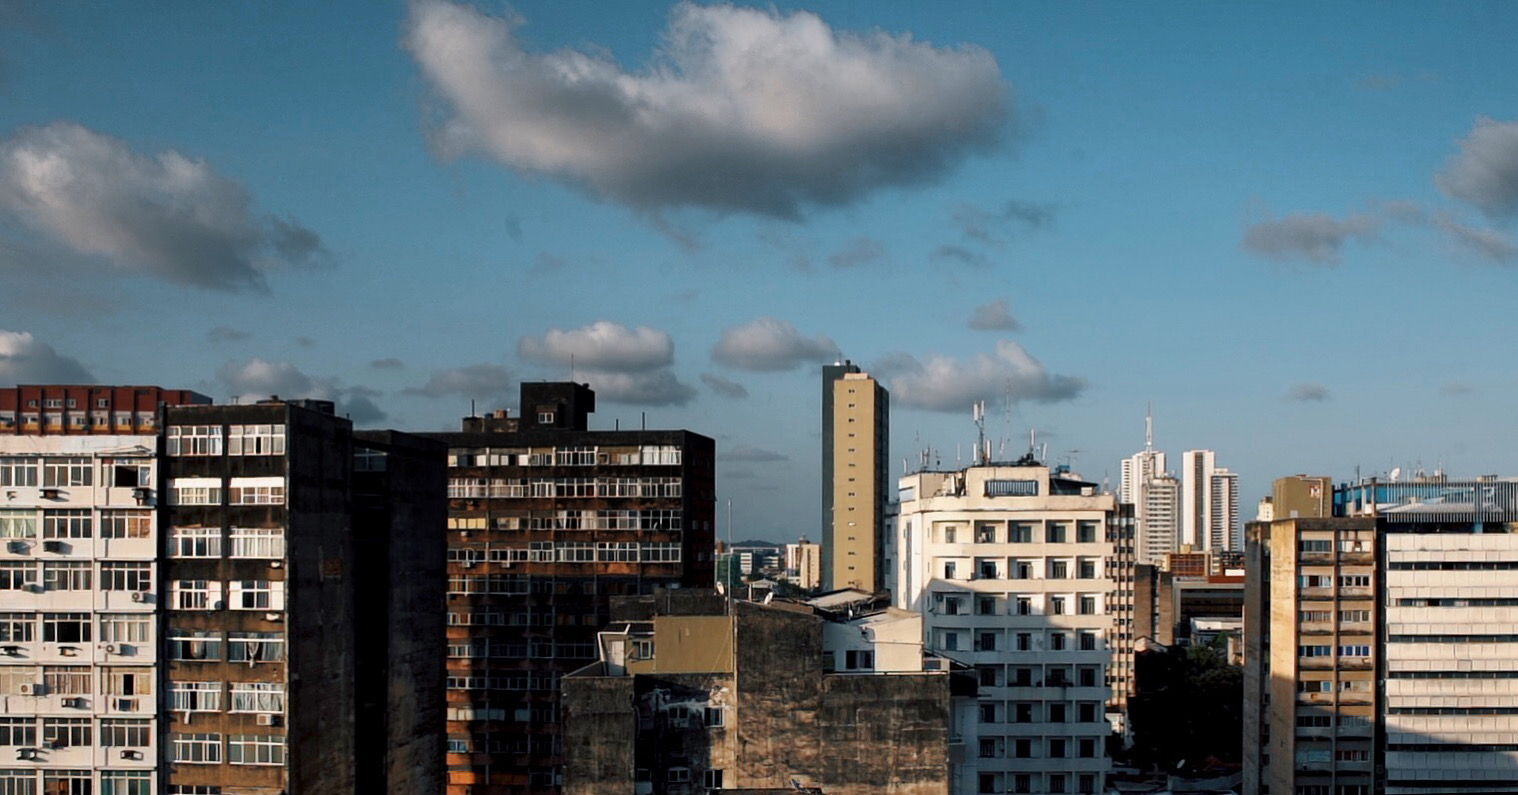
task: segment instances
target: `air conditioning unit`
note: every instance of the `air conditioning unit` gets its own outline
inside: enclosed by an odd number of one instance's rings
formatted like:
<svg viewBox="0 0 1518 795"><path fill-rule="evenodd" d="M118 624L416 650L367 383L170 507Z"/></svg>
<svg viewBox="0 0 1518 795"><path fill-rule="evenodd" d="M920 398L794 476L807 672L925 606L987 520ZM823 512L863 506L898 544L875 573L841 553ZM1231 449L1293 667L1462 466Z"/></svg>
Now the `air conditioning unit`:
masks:
<svg viewBox="0 0 1518 795"><path fill-rule="evenodd" d="M117 646L114 644L103 644L101 647L102 652L109 654L113 654L117 653Z"/></svg>
<svg viewBox="0 0 1518 795"><path fill-rule="evenodd" d="M20 645L6 645L4 646L0 646L0 653L9 656L19 656L21 649Z"/></svg>
<svg viewBox="0 0 1518 795"><path fill-rule="evenodd" d="M60 656L70 657L77 656L79 650L77 647L69 646L61 646L57 648Z"/></svg>
<svg viewBox="0 0 1518 795"><path fill-rule="evenodd" d="M134 749L122 749L120 752L120 758L124 759L133 760L140 759L142 756L141 751Z"/></svg>
<svg viewBox="0 0 1518 795"><path fill-rule="evenodd" d="M461 529L459 534L463 537L470 537L472 532L468 529Z"/></svg>
<svg viewBox="0 0 1518 795"><path fill-rule="evenodd" d="M276 622L282 621L283 614L278 612L269 612L264 614L265 621Z"/></svg>
<svg viewBox="0 0 1518 795"><path fill-rule="evenodd" d="M283 561L279 560L271 560L268 564L270 568L278 569L283 567Z"/></svg>
<svg viewBox="0 0 1518 795"><path fill-rule="evenodd" d="M135 698L117 698L115 711L120 712L136 712L138 707L138 700Z"/></svg>
<svg viewBox="0 0 1518 795"><path fill-rule="evenodd" d="M139 592L132 592L131 597L131 601L141 603L147 601L148 592L137 591Z"/></svg>
<svg viewBox="0 0 1518 795"><path fill-rule="evenodd" d="M256 724L260 726L275 726L279 723L277 715L265 713L256 715Z"/></svg>
<svg viewBox="0 0 1518 795"><path fill-rule="evenodd" d="M36 753L37 753L36 749L24 747L17 749L17 759L20 761L35 761L37 758Z"/></svg>
<svg viewBox="0 0 1518 795"><path fill-rule="evenodd" d="M86 708L87 704L84 698L75 697L62 699L62 707L70 709L81 709Z"/></svg>
<svg viewBox="0 0 1518 795"><path fill-rule="evenodd" d="M62 743L58 738L52 737L45 737L40 745L41 748L50 750L62 747Z"/></svg>
<svg viewBox="0 0 1518 795"><path fill-rule="evenodd" d="M474 567L476 562L471 559L466 559L461 564L463 568L470 568Z"/></svg>
<svg viewBox="0 0 1518 795"><path fill-rule="evenodd" d="M23 683L19 685L19 694L24 696L41 695L41 690L39 685L28 683Z"/></svg>
<svg viewBox="0 0 1518 795"><path fill-rule="evenodd" d="M64 545L62 541L54 540L45 540L42 545L45 552L59 553L63 552Z"/></svg>
<svg viewBox="0 0 1518 795"><path fill-rule="evenodd" d="M60 496L60 490L56 488L43 488L40 492L43 499L58 499Z"/></svg>
<svg viewBox="0 0 1518 795"><path fill-rule="evenodd" d="M12 540L7 543L7 551L14 554L23 554L27 552L28 548L27 542L18 540Z"/></svg>

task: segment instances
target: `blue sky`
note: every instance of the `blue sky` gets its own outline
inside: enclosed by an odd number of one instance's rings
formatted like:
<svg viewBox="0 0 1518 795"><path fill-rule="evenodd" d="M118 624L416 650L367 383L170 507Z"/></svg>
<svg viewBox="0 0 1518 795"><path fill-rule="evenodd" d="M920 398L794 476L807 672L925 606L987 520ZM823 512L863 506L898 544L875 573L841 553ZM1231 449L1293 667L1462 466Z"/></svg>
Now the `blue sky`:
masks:
<svg viewBox="0 0 1518 795"><path fill-rule="evenodd" d="M1241 498L1251 507L1277 475L1445 467L1454 474L1514 473L1510 444L1518 183L1518 7L1510 3L1162 4L1102 3L719 5L517 3L0 4L0 383L79 380L195 387L217 397L306 394L333 398L362 425L451 430L470 407L514 406L518 380L574 377L598 388L597 426L687 427L719 439L719 498L734 500L735 535L781 539L817 531L820 364L841 354L880 374L893 391L893 473L927 447L946 465L969 458L971 400L989 400L988 433L1011 458L1035 427L1056 461L1099 481L1142 444L1144 404L1153 402L1158 445L1172 454L1206 446L1241 477Z"/></svg>

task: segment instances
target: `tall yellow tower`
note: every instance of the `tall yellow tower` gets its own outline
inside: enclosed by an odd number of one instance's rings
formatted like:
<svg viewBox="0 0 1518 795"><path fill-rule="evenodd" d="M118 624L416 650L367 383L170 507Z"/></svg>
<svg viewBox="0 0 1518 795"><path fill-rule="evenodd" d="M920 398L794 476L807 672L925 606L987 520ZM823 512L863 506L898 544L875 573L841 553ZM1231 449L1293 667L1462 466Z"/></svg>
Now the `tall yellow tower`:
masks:
<svg viewBox="0 0 1518 795"><path fill-rule="evenodd" d="M882 590L884 582L883 558L888 471L889 394L883 385L848 361L824 367L823 424L823 455L822 568L823 588L832 589L852 587L870 591Z"/></svg>

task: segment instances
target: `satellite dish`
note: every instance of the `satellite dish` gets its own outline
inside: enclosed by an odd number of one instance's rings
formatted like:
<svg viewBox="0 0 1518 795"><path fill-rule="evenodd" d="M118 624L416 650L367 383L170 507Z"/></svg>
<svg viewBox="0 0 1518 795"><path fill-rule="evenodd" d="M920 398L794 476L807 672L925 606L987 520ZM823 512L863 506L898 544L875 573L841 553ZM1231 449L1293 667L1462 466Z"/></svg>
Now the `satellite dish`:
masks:
<svg viewBox="0 0 1518 795"><path fill-rule="evenodd" d="M1395 467L1390 471L1389 476L1389 480L1395 482L1400 477L1401 471L1400 467Z"/></svg>

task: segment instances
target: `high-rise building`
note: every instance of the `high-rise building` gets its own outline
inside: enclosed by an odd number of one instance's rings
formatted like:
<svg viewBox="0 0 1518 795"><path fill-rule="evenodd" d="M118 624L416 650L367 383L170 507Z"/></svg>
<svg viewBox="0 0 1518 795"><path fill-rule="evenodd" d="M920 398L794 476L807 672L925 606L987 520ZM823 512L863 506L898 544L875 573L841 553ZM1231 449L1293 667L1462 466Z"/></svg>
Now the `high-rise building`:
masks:
<svg viewBox="0 0 1518 795"><path fill-rule="evenodd" d="M165 793L326 793L439 791L442 779L442 630L435 610L442 597L443 449L397 433L383 446L398 471L396 481L355 489L351 426L330 413L281 403L218 407L198 393L143 387L24 387L0 391L0 417L11 417L0 437L0 557L0 744L17 757L0 771L0 792L133 795Z"/></svg>
<svg viewBox="0 0 1518 795"><path fill-rule="evenodd" d="M1518 537L1512 531L1518 516L1518 480L1483 478L1455 482L1438 476L1405 482L1366 481L1333 490L1331 518L1283 518L1250 525L1246 584L1245 790L1277 792L1369 792L1412 795L1518 792L1518 755L1511 742L1515 727L1512 661L1518 654L1518 591L1509 574L1518 567Z"/></svg>
<svg viewBox="0 0 1518 795"><path fill-rule="evenodd" d="M1117 498L1063 471L1052 471L1029 457L1016 463L979 465L956 471L924 471L901 477L896 549L896 606L924 613L924 645L930 650L975 666L980 686L973 714L955 718L968 751L955 760L952 792L1103 792L1110 763L1104 743L1111 730L1105 711L1114 656L1122 654L1115 636L1132 630L1133 590L1131 516L1121 523Z"/></svg>
<svg viewBox="0 0 1518 795"><path fill-rule="evenodd" d="M889 472L889 391L851 362L823 366L822 457L822 579L824 589L859 588L872 591L884 588Z"/></svg>
<svg viewBox="0 0 1518 795"><path fill-rule="evenodd" d="M818 588L821 582L820 545L812 543L803 536L797 543L785 545L785 568L788 574L794 572L796 584L805 591L811 591Z"/></svg>
<svg viewBox="0 0 1518 795"><path fill-rule="evenodd" d="M442 627L435 612L443 597L444 447L406 434L386 432L357 444L349 420L335 416L331 402L267 400L255 404L166 408L162 465L166 546L161 597L165 656L163 694L168 793L329 793L438 791L442 786Z"/></svg>
<svg viewBox="0 0 1518 795"><path fill-rule="evenodd" d="M159 755L165 712L160 697L159 595L160 589L158 410L163 403L210 403L210 398L192 392L151 387L25 386L0 390L0 557L0 749L0 793L159 793L166 768Z"/></svg>
<svg viewBox="0 0 1518 795"><path fill-rule="evenodd" d="M1216 466L1215 453L1210 450L1194 450L1183 453L1181 476L1181 543L1199 550L1214 551L1238 549L1241 544L1239 532L1237 481L1237 474Z"/></svg>
<svg viewBox="0 0 1518 795"><path fill-rule="evenodd" d="M1180 524L1180 483L1166 472L1166 454L1154 449L1152 415L1146 415L1145 434L1145 449L1122 461L1118 501L1133 505L1137 561L1150 565L1160 565L1167 553L1175 551L1179 542Z"/></svg>
<svg viewBox="0 0 1518 795"><path fill-rule="evenodd" d="M1145 449L1121 461L1120 485L1118 497L1120 501L1138 506L1143 503L1143 492L1145 487L1152 479L1166 474L1166 460L1164 452L1153 449L1153 430L1152 415L1146 414L1145 435ZM1141 511L1136 511L1136 518L1142 521L1143 515Z"/></svg>
<svg viewBox="0 0 1518 795"><path fill-rule="evenodd" d="M596 404L593 390L576 383L522 383L519 419L504 411L464 419L462 431L422 434L448 446L447 751L448 795L512 795L559 792L563 761L559 677L597 660L596 635L610 620L611 597L652 593L655 588L712 587L714 575L715 443L711 438L683 430L590 430L588 423Z"/></svg>

